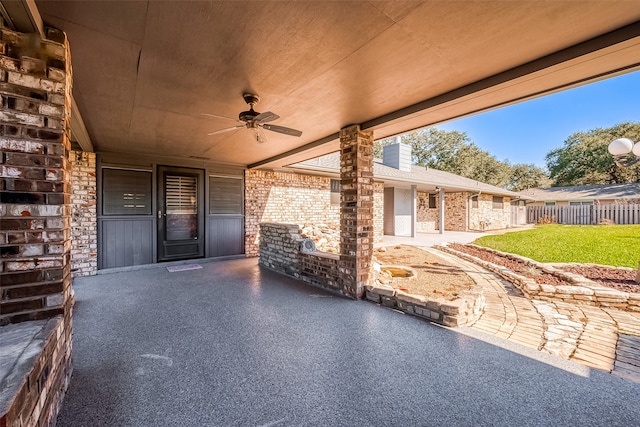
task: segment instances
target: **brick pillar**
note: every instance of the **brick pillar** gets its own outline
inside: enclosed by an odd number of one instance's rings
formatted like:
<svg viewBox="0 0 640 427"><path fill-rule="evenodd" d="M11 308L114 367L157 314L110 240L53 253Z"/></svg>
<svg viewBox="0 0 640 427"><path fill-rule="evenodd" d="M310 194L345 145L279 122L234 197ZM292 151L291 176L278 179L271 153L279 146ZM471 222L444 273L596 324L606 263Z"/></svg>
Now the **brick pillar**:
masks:
<svg viewBox="0 0 640 427"><path fill-rule="evenodd" d="M7 324L48 319L44 322L30 322L29 327L41 328L29 345L30 352L38 348L40 354L31 353L29 359L20 358L19 369L9 375L25 375L19 387L8 402L10 406L0 408L0 425L53 425L72 373L72 305L70 250L70 175L68 157L70 145L71 87L71 68L68 45L64 33L54 29L46 29L47 39L41 39L38 35L17 33L6 28L0 28L0 311L0 326L15 331L17 326Z"/></svg>
<svg viewBox="0 0 640 427"><path fill-rule="evenodd" d="M360 298L364 293L364 287L369 281L372 264L374 217L373 146L373 132L361 131L359 125L354 125L340 130L341 166L341 224L340 245L341 251L339 267L339 281L342 293L353 298Z"/></svg>
<svg viewBox="0 0 640 427"><path fill-rule="evenodd" d="M70 318L71 305L70 224L69 166L67 156L70 147L71 73L69 51L65 35L58 30L48 29L49 39L40 39L36 34L24 34L1 28L2 38L0 42L0 203L0 325L47 318L62 314Z"/></svg>

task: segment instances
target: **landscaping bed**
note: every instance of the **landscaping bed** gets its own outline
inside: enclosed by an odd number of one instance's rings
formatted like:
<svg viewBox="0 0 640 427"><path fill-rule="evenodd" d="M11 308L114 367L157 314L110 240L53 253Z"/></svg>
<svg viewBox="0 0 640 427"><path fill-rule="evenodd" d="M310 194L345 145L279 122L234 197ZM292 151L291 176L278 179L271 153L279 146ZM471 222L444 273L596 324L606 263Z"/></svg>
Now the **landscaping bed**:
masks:
<svg viewBox="0 0 640 427"><path fill-rule="evenodd" d="M560 264L552 263L551 265L563 271L580 275L602 286L626 292L640 292L640 286L635 282L637 271L629 268L613 267L590 264ZM505 255L501 255L476 246L457 244L450 244L449 247L458 251L469 254L485 261L505 267L519 274L533 279L537 284L565 285L573 284L556 275L547 273L533 266L529 263Z"/></svg>
<svg viewBox="0 0 640 427"><path fill-rule="evenodd" d="M481 289L471 278L455 265L432 253L415 247L405 245L378 249L374 257L375 284L366 287L366 300L447 326L461 326L475 322L484 310L485 298ZM391 271L398 271L398 276L392 278ZM406 270L410 273L403 277Z"/></svg>
<svg viewBox="0 0 640 427"><path fill-rule="evenodd" d="M588 264L571 264L561 265L553 264L558 266L562 270L581 275L603 286L619 290L625 292L640 292L640 284L636 283L637 270L626 268L620 268Z"/></svg>
<svg viewBox="0 0 640 427"><path fill-rule="evenodd" d="M556 275L545 272L530 263L514 259L510 257L492 252L479 247L469 245L465 245L453 243L448 245L451 249L471 255L484 261L492 263L506 268L521 275L533 279L537 284L560 285L570 285L573 284Z"/></svg>
<svg viewBox="0 0 640 427"><path fill-rule="evenodd" d="M416 274L409 277L401 277L381 274L382 282L404 292L436 298L440 297L447 300L455 300L463 291L471 289L474 284L473 280L458 267L447 262L440 257L418 248L410 246L401 245L392 247L381 248L375 251L374 258L383 266L390 266L409 267Z"/></svg>
<svg viewBox="0 0 640 427"><path fill-rule="evenodd" d="M437 248L478 264L500 275L520 288L524 294L532 298L547 300L559 300L567 302L617 308L630 311L640 312L640 289L630 278L636 274L635 270L627 268L617 268L588 264L543 264L519 255L500 252L495 250L474 245L449 244ZM611 270L619 270L612 274Z"/></svg>

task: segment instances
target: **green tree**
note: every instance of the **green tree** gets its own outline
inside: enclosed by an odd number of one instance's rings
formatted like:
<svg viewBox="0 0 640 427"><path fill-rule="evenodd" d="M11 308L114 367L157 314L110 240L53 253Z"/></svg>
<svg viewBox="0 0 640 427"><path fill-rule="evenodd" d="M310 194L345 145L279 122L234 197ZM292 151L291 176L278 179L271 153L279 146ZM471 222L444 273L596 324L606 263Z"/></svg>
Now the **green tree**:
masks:
<svg viewBox="0 0 640 427"><path fill-rule="evenodd" d="M511 167L511 175L509 184L507 188L513 191L520 191L531 188L549 187L552 182L545 171L543 169L532 164L516 164Z"/></svg>
<svg viewBox="0 0 640 427"><path fill-rule="evenodd" d="M609 128L598 128L585 132L577 132L568 137L563 146L549 152L546 157L547 167L554 186L565 186L640 182L640 164L625 168L618 167L607 150L608 145L612 140L623 137L630 138L635 142L640 139L640 123L625 122Z"/></svg>

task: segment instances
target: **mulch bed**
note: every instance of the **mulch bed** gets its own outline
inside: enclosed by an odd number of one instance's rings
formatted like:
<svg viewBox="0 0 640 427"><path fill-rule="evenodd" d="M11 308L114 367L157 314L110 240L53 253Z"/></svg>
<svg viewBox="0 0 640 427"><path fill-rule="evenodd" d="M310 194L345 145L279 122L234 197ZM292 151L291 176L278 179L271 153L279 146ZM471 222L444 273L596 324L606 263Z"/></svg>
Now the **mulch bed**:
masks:
<svg viewBox="0 0 640 427"><path fill-rule="evenodd" d="M640 285L635 283L636 271L612 267L589 265L586 264L582 265L570 265L559 268L565 271L581 275L605 287L616 289L625 292L640 292ZM455 250L471 255L488 262L505 267L521 275L535 280L537 284L564 285L573 285L565 280L551 274L545 273L523 262L518 261L486 251L480 248L459 244L451 244L448 246Z"/></svg>
<svg viewBox="0 0 640 427"><path fill-rule="evenodd" d="M625 292L633 292L640 293L640 285L635 282L637 271L617 268L613 267L581 265L581 266L570 265L561 267L562 270L581 275L604 286L616 289Z"/></svg>

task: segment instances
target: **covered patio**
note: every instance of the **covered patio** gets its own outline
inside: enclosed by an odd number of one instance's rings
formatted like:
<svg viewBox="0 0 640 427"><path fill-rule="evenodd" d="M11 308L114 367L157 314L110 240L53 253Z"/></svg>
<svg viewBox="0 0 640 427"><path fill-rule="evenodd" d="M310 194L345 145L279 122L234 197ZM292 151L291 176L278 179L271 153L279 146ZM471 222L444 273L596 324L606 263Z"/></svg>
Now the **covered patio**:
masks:
<svg viewBox="0 0 640 427"><path fill-rule="evenodd" d="M340 255L332 265L337 290L357 299L370 279L373 244L373 141L638 69L640 48L640 10L633 1L566 2L322 2L140 2L1 1L0 79L2 94L0 272L0 326L51 319L36 362L3 403L0 423L47 424L56 417L76 360L76 372L61 423L98 424L102 415L107 424L231 424L373 424L436 420L471 422L473 414L483 411L501 422L513 415L520 423L599 419L627 424L638 415L627 399L638 390L595 374L582 378L435 327L424 340L422 322L329 295L257 269L255 259L207 264L203 269L170 274L162 267L77 280L76 357L72 351L73 277L116 266L147 265L169 261L245 255L259 225L250 221L246 211L260 209L260 197L248 198L245 184L249 170L271 170L340 150Z"/></svg>
<svg viewBox="0 0 640 427"><path fill-rule="evenodd" d="M74 311L74 372L57 426L93 425L271 426L458 425L634 425L640 417L638 384L469 329L448 329L366 302L345 299L257 267L255 258L201 264L202 269L171 273L164 267L79 278L75 282L77 304Z"/></svg>

